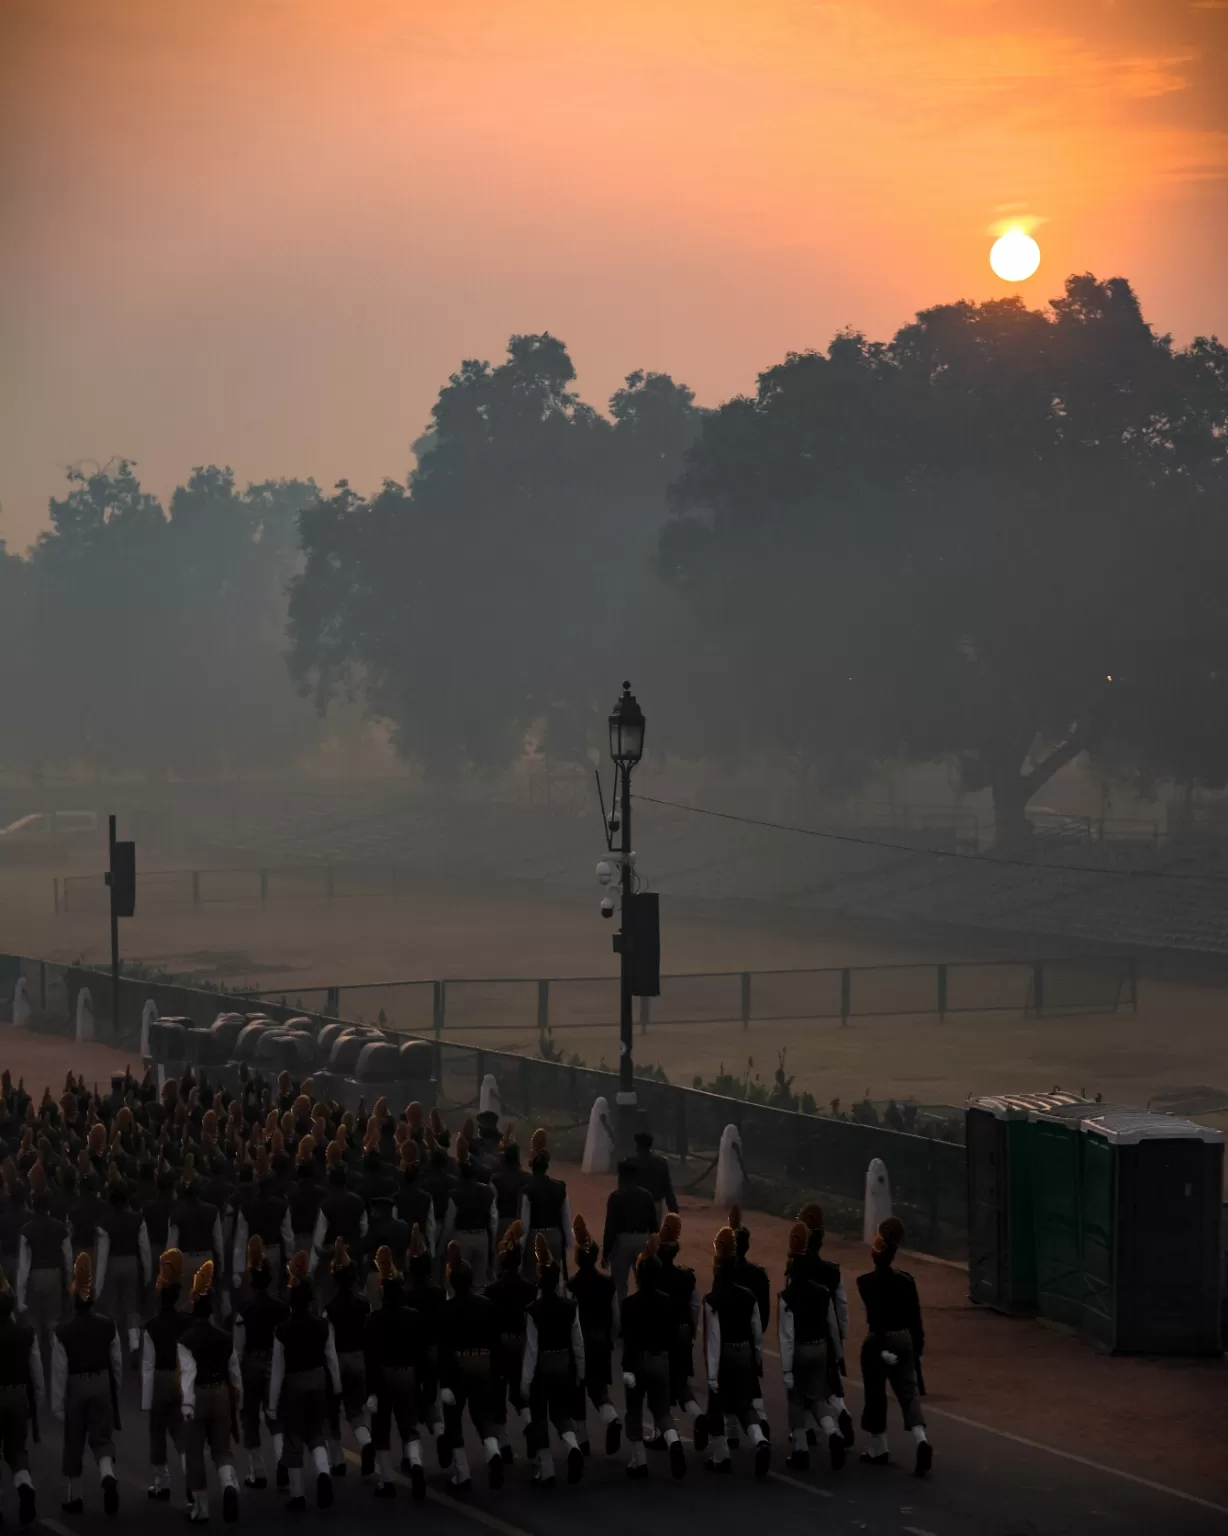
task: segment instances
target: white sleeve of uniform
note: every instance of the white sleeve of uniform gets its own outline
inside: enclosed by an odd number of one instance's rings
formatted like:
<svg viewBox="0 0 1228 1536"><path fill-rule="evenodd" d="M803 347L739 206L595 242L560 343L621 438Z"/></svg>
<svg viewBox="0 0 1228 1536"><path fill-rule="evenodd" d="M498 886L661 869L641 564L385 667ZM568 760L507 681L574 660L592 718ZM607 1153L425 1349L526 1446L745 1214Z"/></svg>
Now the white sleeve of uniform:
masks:
<svg viewBox="0 0 1228 1536"><path fill-rule="evenodd" d="M705 1350L708 1384L711 1389L718 1381L721 1344L719 1319L713 1308L705 1302L703 1308L704 1316Z"/></svg>
<svg viewBox="0 0 1228 1536"><path fill-rule="evenodd" d="M538 1334L533 1317L527 1317L521 1377L521 1396L527 1398L536 1371L538 1352Z"/></svg>
<svg viewBox="0 0 1228 1536"><path fill-rule="evenodd" d="M242 1315L236 1315L233 1330L233 1351L236 1358L241 1362L245 1351L245 1344L246 1332L244 1320Z"/></svg>
<svg viewBox="0 0 1228 1536"><path fill-rule="evenodd" d="M826 1323L830 1347L834 1350L837 1359L842 1358L843 1352L838 1320L834 1302L829 1301Z"/></svg>
<svg viewBox="0 0 1228 1536"><path fill-rule="evenodd" d="M245 1215L240 1211L236 1214L234 1230L234 1239L232 1255L232 1273L235 1289L240 1287L246 1263L246 1250L248 1238L248 1227Z"/></svg>
<svg viewBox="0 0 1228 1536"><path fill-rule="evenodd" d="M445 1249L452 1236L455 1229L456 1213L455 1201L449 1196L444 1219L441 1240Z"/></svg>
<svg viewBox="0 0 1228 1536"><path fill-rule="evenodd" d="M228 1360L228 1372L230 1383L233 1389L236 1408L241 1410L243 1402L243 1390L240 1360L237 1347L233 1347Z"/></svg>
<svg viewBox="0 0 1228 1536"><path fill-rule="evenodd" d="M185 1409L195 1409L195 1392L196 1362L192 1353L180 1343L177 1348L182 1398L182 1404Z"/></svg>
<svg viewBox="0 0 1228 1536"><path fill-rule="evenodd" d="M97 1229L96 1240L97 1245L96 1286L96 1295L102 1295L104 1289L106 1272L109 1256L110 1241L108 1232L104 1226Z"/></svg>
<svg viewBox="0 0 1228 1536"><path fill-rule="evenodd" d="M616 1290L611 1299L612 1335L612 1343L620 1337L621 1329L621 1310Z"/></svg>
<svg viewBox="0 0 1228 1536"><path fill-rule="evenodd" d="M437 1251L437 1224L433 1198L428 1208L426 1233L425 1237L428 1251L433 1259Z"/></svg>
<svg viewBox="0 0 1228 1536"><path fill-rule="evenodd" d="M757 1304L753 1311L751 1320L753 1345L756 1364L758 1368L762 1369L764 1340L763 1327Z"/></svg>
<svg viewBox="0 0 1228 1536"><path fill-rule="evenodd" d="M532 1234L530 1219L530 1203L527 1195L522 1197L520 1208L520 1218L524 1233L524 1240L527 1245L531 1242Z"/></svg>
<svg viewBox="0 0 1228 1536"><path fill-rule="evenodd" d="M840 1339L842 1343L848 1337L848 1308L847 1297L844 1283L842 1278L835 1293L835 1307ZM843 1348L840 1354L843 1358Z"/></svg>
<svg viewBox="0 0 1228 1536"><path fill-rule="evenodd" d="M213 1229L213 1247L219 1283L224 1272L225 1254L225 1245L220 1211L215 1217Z"/></svg>
<svg viewBox="0 0 1228 1536"><path fill-rule="evenodd" d="M571 1331L571 1343L576 1366L577 1377L582 1382L585 1377L585 1345L577 1308L576 1316L574 1316Z"/></svg>
<svg viewBox="0 0 1228 1536"><path fill-rule="evenodd" d="M795 1334L795 1327L792 1311L782 1296L778 1301L778 1342L782 1373L787 1377L793 1373L793 1365Z"/></svg>
<svg viewBox="0 0 1228 1536"><path fill-rule="evenodd" d="M325 1346L325 1355L326 1365L335 1395L341 1397L342 1387L339 1363L336 1350L334 1329L330 1321Z"/></svg>
<svg viewBox="0 0 1228 1536"><path fill-rule="evenodd" d="M18 1310L22 1311L26 1310L26 1292L31 1265L31 1253L27 1238L22 1234L19 1244L19 1257L16 1281L17 1301Z"/></svg>
<svg viewBox="0 0 1228 1536"><path fill-rule="evenodd" d="M177 1224L173 1221L168 1221L167 1236L167 1249L179 1248L179 1237Z"/></svg>
<svg viewBox="0 0 1228 1536"><path fill-rule="evenodd" d="M138 1235L138 1246L139 1262L141 1267L143 1283L148 1285L152 1277L153 1267L152 1252L145 1220L141 1220Z"/></svg>
<svg viewBox="0 0 1228 1536"><path fill-rule="evenodd" d="M497 1250L498 1234L498 1207L497 1194L492 1189L492 1196L489 1215L489 1231L492 1260Z"/></svg>
<svg viewBox="0 0 1228 1536"><path fill-rule="evenodd" d="M328 1229L328 1220L324 1211L320 1210L317 1216L312 1236L309 1258L309 1273L313 1273L325 1243Z"/></svg>
<svg viewBox="0 0 1228 1536"><path fill-rule="evenodd" d="M115 1394L117 1401L122 1392L124 1369L123 1347L121 1341L120 1329L117 1324L111 1340L110 1353L110 1367Z"/></svg>
<svg viewBox="0 0 1228 1536"><path fill-rule="evenodd" d="M288 1205L282 1219L280 1229L283 1263L287 1263L294 1250L294 1231Z"/></svg>
<svg viewBox="0 0 1228 1536"><path fill-rule="evenodd" d="M561 1215L562 1237L562 1250L564 1254L570 1254L574 1245L574 1234L572 1224L572 1217L569 1199L565 1194L563 1201Z"/></svg>
<svg viewBox="0 0 1228 1536"><path fill-rule="evenodd" d="M40 1342L36 1331L32 1338L29 1356L29 1365L32 1389L37 1407L41 1408L45 1401L45 1386Z"/></svg>
<svg viewBox="0 0 1228 1536"><path fill-rule="evenodd" d="M155 1366L155 1351L153 1341L147 1329L142 1331L141 1376L141 1409L146 1412L151 1411Z"/></svg>
<svg viewBox="0 0 1228 1536"><path fill-rule="evenodd" d="M284 1377L284 1351L281 1341L275 1338L274 1342L271 1369L268 1404L268 1416L273 1419L277 1414Z"/></svg>
<svg viewBox="0 0 1228 1536"><path fill-rule="evenodd" d="M365 1207L360 1216L359 1223L359 1227L360 1235L365 1239L368 1233L369 1227L368 1215Z"/></svg>
<svg viewBox="0 0 1228 1536"><path fill-rule="evenodd" d="M74 1262L71 1240L66 1234L61 1246L61 1255L64 1268L66 1289L71 1290Z"/></svg>
<svg viewBox="0 0 1228 1536"><path fill-rule="evenodd" d="M52 1352L50 1393L52 1414L55 1418L63 1420L65 1411L65 1393L68 1370L67 1365L67 1355L57 1334L53 1341Z"/></svg>

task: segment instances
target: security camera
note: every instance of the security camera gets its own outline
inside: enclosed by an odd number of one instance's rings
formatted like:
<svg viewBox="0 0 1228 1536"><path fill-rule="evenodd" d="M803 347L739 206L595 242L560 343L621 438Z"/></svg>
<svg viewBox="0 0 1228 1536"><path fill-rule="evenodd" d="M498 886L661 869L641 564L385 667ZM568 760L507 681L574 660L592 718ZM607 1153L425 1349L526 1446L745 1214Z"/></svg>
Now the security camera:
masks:
<svg viewBox="0 0 1228 1536"><path fill-rule="evenodd" d="M596 865L596 877L600 884L604 886L608 886L613 878L613 865L608 861L603 859Z"/></svg>
<svg viewBox="0 0 1228 1536"><path fill-rule="evenodd" d="M600 901L600 911L603 918L608 919L612 918L615 910L615 902L611 896L607 895Z"/></svg>

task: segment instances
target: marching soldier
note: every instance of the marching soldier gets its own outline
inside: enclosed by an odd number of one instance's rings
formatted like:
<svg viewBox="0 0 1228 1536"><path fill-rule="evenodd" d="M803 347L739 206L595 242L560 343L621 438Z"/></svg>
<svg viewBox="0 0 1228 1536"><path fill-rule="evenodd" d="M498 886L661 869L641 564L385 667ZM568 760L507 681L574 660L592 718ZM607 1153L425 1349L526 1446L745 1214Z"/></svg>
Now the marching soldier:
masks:
<svg viewBox="0 0 1228 1536"><path fill-rule="evenodd" d="M729 1210L729 1224L735 1235L736 1262L734 1268L734 1282L751 1291L755 1297L759 1314L761 1330L765 1335L769 1325L771 1309L771 1283L766 1269L749 1260L748 1254L751 1238L750 1230L743 1224L741 1208L735 1204ZM766 1418L766 1409L762 1393L762 1372L760 1364L758 1388L754 1401L754 1407L765 1436L770 1439L770 1431ZM736 1433L736 1426L731 1426L732 1433Z"/></svg>
<svg viewBox="0 0 1228 1536"><path fill-rule="evenodd" d="M382 1499L395 1499L391 1445L393 1424L402 1443L402 1461L408 1465L413 1500L425 1500L426 1487L418 1425L420 1370L427 1349L422 1314L407 1304L404 1288L390 1248L384 1245L375 1253L375 1267L383 1292L381 1305L368 1316L364 1335L365 1369L372 1436L378 1471L375 1496Z"/></svg>
<svg viewBox="0 0 1228 1536"><path fill-rule="evenodd" d="M519 1147L515 1140L514 1129L509 1125L499 1145L499 1158L490 1175L490 1181L496 1195L497 1221L497 1242L501 1244L510 1224L523 1221L522 1204L529 1175L521 1166Z"/></svg>
<svg viewBox="0 0 1228 1536"><path fill-rule="evenodd" d="M143 1299L151 1277L152 1263L148 1235L140 1212L133 1208L129 1189L113 1163L114 1177L109 1178L109 1204L99 1221L97 1233L97 1286L99 1296L104 1298L119 1327L125 1330L132 1368L139 1368L142 1334Z"/></svg>
<svg viewBox="0 0 1228 1536"><path fill-rule="evenodd" d="M217 1207L201 1198L199 1183L196 1175L194 1153L184 1154L180 1183L180 1195L171 1208L168 1219L167 1248L179 1248L183 1257L183 1291L179 1304L184 1311L191 1310L193 1305L192 1283L197 1270L207 1261L221 1273L224 1265L224 1249L221 1215Z"/></svg>
<svg viewBox="0 0 1228 1536"><path fill-rule="evenodd" d="M872 1247L873 1271L858 1277L857 1286L867 1312L868 1333L861 1350L861 1367L865 1393L862 1427L871 1437L870 1448L862 1453L862 1461L877 1466L889 1462L886 1429L888 1384L899 1402L906 1429L911 1431L916 1446L914 1474L921 1478L931 1469L933 1457L921 1404L920 1364L924 1345L924 1333L916 1285L912 1275L894 1268L894 1259L905 1234L903 1224L892 1216L881 1223Z"/></svg>
<svg viewBox="0 0 1228 1536"><path fill-rule="evenodd" d="M272 1271L259 1232L248 1239L245 1257L248 1298L237 1307L234 1325L234 1351L240 1368L242 1441L249 1458L249 1469L244 1486L254 1490L266 1489L267 1481L261 1446L261 1420L268 1417L275 1464L280 1468L283 1445L283 1434L268 1409L275 1331L289 1316L287 1303L271 1295Z"/></svg>
<svg viewBox="0 0 1228 1536"><path fill-rule="evenodd" d="M598 1410L600 1419L606 1429L606 1454L617 1454L621 1441L621 1425L609 1394L614 1343L619 1333L619 1300L613 1279L597 1270L598 1251L581 1214L573 1218L575 1270L567 1286L576 1302L584 1345L585 1370L576 1392L576 1410L581 1448L585 1455L589 1454L586 1414L586 1396Z"/></svg>
<svg viewBox="0 0 1228 1536"><path fill-rule="evenodd" d="M462 1134L456 1138L456 1156L457 1174L450 1192L443 1222L442 1239L445 1250L453 1240L457 1243L463 1260L471 1272L471 1288L476 1291L483 1291L493 1270L498 1219L496 1194L471 1159L469 1140Z"/></svg>
<svg viewBox="0 0 1228 1536"><path fill-rule="evenodd" d="M372 1199L367 1233L363 1247L363 1269L365 1280L363 1291L372 1309L382 1306L384 1287L375 1259L380 1247L387 1247L392 1254L404 1254L409 1246L412 1227L394 1214L394 1196L387 1192L381 1192Z"/></svg>
<svg viewBox="0 0 1228 1536"><path fill-rule="evenodd" d="M649 1236L657 1230L658 1220L652 1195L638 1183L635 1171L629 1159L618 1164L618 1185L608 1196L602 1256L610 1271L619 1301L623 1300L627 1293L630 1274L636 1263L638 1255L645 1250Z"/></svg>
<svg viewBox="0 0 1228 1536"><path fill-rule="evenodd" d="M9 1466L18 1499L20 1525L27 1526L36 1519L36 1495L29 1468L27 1440L32 1429L35 1442L39 1440L38 1409L44 1402L45 1387L39 1339L34 1329L17 1320L15 1314L16 1296L0 1270L0 1453Z"/></svg>
<svg viewBox="0 0 1228 1536"><path fill-rule="evenodd" d="M585 1375L584 1343L575 1302L559 1294L561 1271L544 1230L537 1231L534 1252L538 1275L538 1296L527 1310L525 1343L521 1374L521 1395L530 1405L530 1453L536 1455L537 1464L532 1481L537 1487L553 1486L555 1475L549 1437L551 1423L566 1447L568 1483L577 1484L583 1476L584 1462L572 1419L576 1388Z"/></svg>
<svg viewBox="0 0 1228 1536"><path fill-rule="evenodd" d="M186 1453L177 1344L192 1319L178 1308L183 1268L182 1254L173 1248L161 1254L155 1283L160 1309L144 1324L141 1360L141 1407L149 1416L149 1451L153 1477L147 1496L152 1500L165 1502L171 1499L171 1484L167 1446L169 1439L180 1457Z"/></svg>
<svg viewBox="0 0 1228 1536"><path fill-rule="evenodd" d="M704 1350L708 1384L708 1443L712 1454L704 1464L710 1472L727 1473L733 1471L726 1434L726 1417L738 1419L755 1448L755 1476L765 1477L770 1467L770 1446L759 1423L754 1405L762 1366L763 1335L759 1309L753 1292L735 1282L736 1242L733 1230L727 1225L719 1230L714 1240L713 1283L703 1302Z"/></svg>
<svg viewBox="0 0 1228 1536"><path fill-rule="evenodd" d="M52 1357L53 1334L64 1313L64 1298L71 1286L73 1274L73 1258L66 1223L52 1214L46 1171L40 1160L30 1170L32 1215L20 1234L17 1280L17 1307L39 1338L42 1357L48 1368Z"/></svg>
<svg viewBox="0 0 1228 1536"><path fill-rule="evenodd" d="M192 1279L192 1316L177 1345L186 1446L185 1468L187 1489L191 1504L187 1519L195 1524L209 1521L205 1450L207 1444L223 1491L223 1520L230 1524L238 1520L238 1484L233 1462L233 1432L242 1394L241 1373L231 1334L213 1319L213 1260L205 1259L198 1267Z"/></svg>
<svg viewBox="0 0 1228 1536"><path fill-rule="evenodd" d="M304 1251L310 1256L313 1250L321 1199L315 1164L315 1138L310 1134L304 1134L298 1144L293 1180L288 1199L288 1210L291 1233L288 1255Z"/></svg>
<svg viewBox="0 0 1228 1536"><path fill-rule="evenodd" d="M656 1216L654 1228L662 1222L667 1213L678 1214L678 1204L673 1188L669 1165L666 1159L653 1151L653 1133L644 1127L634 1134L635 1154L628 1160L636 1183L649 1192L655 1202Z"/></svg>
<svg viewBox="0 0 1228 1536"><path fill-rule="evenodd" d="M810 1464L807 1434L807 1415L814 1419L827 1439L832 1469L839 1471L845 1463L846 1447L828 1404L840 1342L834 1302L829 1291L811 1276L804 1263L810 1232L800 1220L790 1229L785 1289L778 1296L778 1340L781 1365L788 1404L788 1421L793 1445L785 1463L792 1469L808 1469Z"/></svg>
<svg viewBox="0 0 1228 1536"><path fill-rule="evenodd" d="M307 1250L298 1250L291 1259L288 1275L289 1318L279 1325L275 1332L269 1401L270 1413L281 1418L284 1436L284 1457L288 1472L291 1497L287 1508L294 1513L306 1509L303 1488L304 1449L310 1449L317 1474L317 1503L322 1509L332 1506L334 1495L325 1438L327 1426L327 1386L339 1397L342 1387L332 1328L327 1320L314 1316L310 1310L313 1298Z"/></svg>
<svg viewBox="0 0 1228 1536"><path fill-rule="evenodd" d="M407 1257L408 1283L405 1289L406 1302L421 1315L425 1343L417 1373L419 1419L428 1424L435 1441L440 1467L447 1468L451 1462L451 1441L446 1434L439 1394L439 1364L438 1331L439 1313L446 1300L446 1291L433 1281L433 1259L427 1248L421 1227L414 1226Z"/></svg>
<svg viewBox="0 0 1228 1536"><path fill-rule="evenodd" d="M821 1206L813 1202L803 1207L797 1218L808 1228L807 1250L803 1260L793 1260L790 1267L799 1268L804 1266L806 1273L826 1289L832 1297L837 1320L839 1351L831 1373L832 1385L829 1401L847 1449L856 1443L853 1424L842 1394L840 1379L846 1372L845 1354L849 1328L847 1296L839 1265L823 1258L821 1250L825 1235L824 1213Z"/></svg>
<svg viewBox="0 0 1228 1536"><path fill-rule="evenodd" d="M347 1470L341 1448L341 1418L343 1414L350 1425L361 1454L361 1476L368 1477L373 1472L375 1455L370 1431L364 1420L367 1392L365 1372L365 1329L372 1308L366 1297L356 1291L358 1272L343 1237L337 1236L330 1265L335 1292L322 1311L332 1327L341 1381L341 1394L330 1401L331 1439L329 1457L334 1477L345 1476Z"/></svg>
<svg viewBox="0 0 1228 1536"><path fill-rule="evenodd" d="M702 1452L706 1447L706 1422L693 1392L694 1342L699 1330L701 1299L693 1269L677 1263L682 1227L680 1215L669 1213L662 1224L657 1253L662 1270L662 1286L670 1300L673 1328L670 1356L670 1399L693 1423L693 1440L696 1450Z"/></svg>
<svg viewBox="0 0 1228 1536"><path fill-rule="evenodd" d="M421 1229L427 1253L434 1257L437 1235L434 1200L428 1188L420 1182L420 1154L418 1144L410 1136L401 1145L401 1176L393 1202L393 1215L411 1231L416 1225ZM389 1242L389 1246L395 1254L405 1252L404 1248Z"/></svg>
<svg viewBox="0 0 1228 1536"><path fill-rule="evenodd" d="M673 1306L663 1284L662 1267L657 1257L658 1239L654 1235L636 1265L637 1290L626 1298L622 1314L623 1350L623 1379L626 1392L626 1423L631 1455L626 1474L638 1480L649 1476L643 1440L643 1410L646 1401L657 1433L669 1452L672 1476L680 1480L686 1473L685 1454L671 1413L670 1352L675 1333Z"/></svg>
<svg viewBox="0 0 1228 1536"><path fill-rule="evenodd" d="M348 1187L348 1174L341 1143L334 1140L327 1145L328 1187L320 1202L313 1233L310 1267L312 1274L325 1251L334 1252L337 1239L342 1239L347 1251L359 1252L369 1224L363 1197ZM321 1306L326 1295L331 1295L337 1272L330 1265L321 1276L316 1289Z"/></svg>
<svg viewBox="0 0 1228 1536"><path fill-rule="evenodd" d="M278 1191L268 1151L262 1146L257 1153L253 1175L254 1193L235 1213L232 1265L233 1287L239 1290L250 1273L250 1241L253 1236L260 1237L262 1260L267 1267L268 1283L265 1290L275 1289L293 1241L288 1202Z"/></svg>
<svg viewBox="0 0 1228 1536"><path fill-rule="evenodd" d="M501 1489L504 1475L499 1442L492 1429L491 1410L495 1357L498 1344L498 1322L495 1304L475 1291L475 1276L455 1239L447 1251L447 1275L452 1294L440 1310L440 1394L452 1453L450 1487L455 1494L470 1489L470 1473L464 1445L463 1416L467 1407L487 1458L489 1487Z"/></svg>
<svg viewBox="0 0 1228 1536"><path fill-rule="evenodd" d="M507 1427L509 1402L519 1413L525 1405L520 1393L527 1310L536 1297L536 1288L523 1276L521 1244L523 1232L519 1219L511 1222L500 1241L498 1277L487 1286L486 1294L495 1307L498 1337L492 1405L492 1417L503 1462L508 1465L513 1458Z"/></svg>
<svg viewBox="0 0 1228 1536"><path fill-rule="evenodd" d="M526 1234L526 1264L532 1264L539 1248L538 1235L542 1237L553 1260L565 1278L573 1237L571 1215L565 1182L549 1177L550 1156L545 1129L539 1128L533 1134L531 1145L530 1175L525 1185L521 1206L520 1219Z"/></svg>
<svg viewBox="0 0 1228 1536"><path fill-rule="evenodd" d="M62 1507L67 1514L81 1513L85 1505L75 1486L82 1474L84 1452L87 1441L98 1462L105 1514L112 1518L119 1512L118 1485L114 1470L114 1431L119 1425L119 1398L123 1377L123 1351L117 1327L108 1315L92 1310L93 1270L88 1254L81 1253L74 1263L72 1284L73 1316L56 1327L51 1366L51 1413L64 1424L62 1468L67 1483Z"/></svg>

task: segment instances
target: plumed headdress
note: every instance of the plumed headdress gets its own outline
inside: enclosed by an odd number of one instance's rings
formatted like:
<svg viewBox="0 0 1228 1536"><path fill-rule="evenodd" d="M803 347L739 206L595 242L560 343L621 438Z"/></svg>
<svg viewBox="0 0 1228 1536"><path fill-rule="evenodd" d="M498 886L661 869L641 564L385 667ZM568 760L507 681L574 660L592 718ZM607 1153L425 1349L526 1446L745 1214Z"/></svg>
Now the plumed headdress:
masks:
<svg viewBox="0 0 1228 1536"><path fill-rule="evenodd" d="M266 1258L263 1240L259 1234L253 1234L248 1241L246 1255L246 1269L250 1272L260 1268L266 1264Z"/></svg>
<svg viewBox="0 0 1228 1536"><path fill-rule="evenodd" d="M184 1266L183 1253L177 1248L166 1249L160 1256L156 1284L158 1289L181 1284Z"/></svg>
<svg viewBox="0 0 1228 1536"><path fill-rule="evenodd" d="M881 1256L890 1261L904 1241L905 1229L900 1219L893 1216L887 1218L880 1224L872 1245L872 1251L876 1257Z"/></svg>
<svg viewBox="0 0 1228 1536"><path fill-rule="evenodd" d="M788 1254L790 1258L805 1254L809 1238L809 1230L804 1222L799 1220L792 1225L788 1237Z"/></svg>
<svg viewBox="0 0 1228 1536"><path fill-rule="evenodd" d="M730 1226L726 1225L719 1229L713 1241L713 1250L714 1270L724 1263L733 1259L736 1255L736 1243L734 1231Z"/></svg>
<svg viewBox="0 0 1228 1536"><path fill-rule="evenodd" d="M399 1278L391 1249L386 1245L381 1245L375 1253L375 1267L382 1283Z"/></svg>
<svg viewBox="0 0 1228 1536"><path fill-rule="evenodd" d="M300 1167L311 1162L314 1157L316 1145L315 1137L310 1134L305 1134L299 1142L296 1155L296 1164Z"/></svg>
<svg viewBox="0 0 1228 1536"><path fill-rule="evenodd" d="M82 1252L77 1255L74 1263L71 1287L71 1294L79 1300L87 1301L91 1298L93 1283L93 1268L89 1253Z"/></svg>
<svg viewBox="0 0 1228 1536"><path fill-rule="evenodd" d="M331 1272L337 1274L343 1270L353 1270L354 1262L349 1252L347 1243L343 1237L338 1236L335 1240L330 1265Z"/></svg>
<svg viewBox="0 0 1228 1536"><path fill-rule="evenodd" d="M517 1264L519 1261L520 1249L524 1236L524 1229L521 1221L517 1219L511 1222L505 1232L499 1244L499 1255L515 1254Z"/></svg>
<svg viewBox="0 0 1228 1536"><path fill-rule="evenodd" d="M309 1275L309 1256L306 1250L299 1250L290 1258L287 1274L287 1282L288 1288L293 1289L303 1285L307 1282Z"/></svg>
<svg viewBox="0 0 1228 1536"><path fill-rule="evenodd" d="M798 1220L804 1224L809 1232L820 1231L824 1228L825 1220L822 1206L815 1202L811 1202L802 1207L798 1214Z"/></svg>
<svg viewBox="0 0 1228 1536"><path fill-rule="evenodd" d="M191 1292L194 1299L200 1299L209 1295L213 1285L214 1269L214 1261L210 1259L205 1259L196 1271L193 1278Z"/></svg>
<svg viewBox="0 0 1228 1536"><path fill-rule="evenodd" d="M680 1242L682 1230L682 1224L680 1216L676 1213L671 1212L665 1216L660 1229L659 1236L660 1245L678 1246Z"/></svg>

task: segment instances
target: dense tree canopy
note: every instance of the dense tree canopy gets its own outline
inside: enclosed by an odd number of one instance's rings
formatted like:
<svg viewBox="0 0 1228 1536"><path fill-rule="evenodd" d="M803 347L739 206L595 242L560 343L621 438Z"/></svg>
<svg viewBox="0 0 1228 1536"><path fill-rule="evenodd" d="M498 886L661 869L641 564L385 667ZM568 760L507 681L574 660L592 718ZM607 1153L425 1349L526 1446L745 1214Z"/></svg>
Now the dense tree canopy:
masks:
<svg viewBox="0 0 1228 1536"><path fill-rule="evenodd" d="M931 308L884 345L844 333L825 352L793 355L761 376L755 397L734 399L709 418L674 492L675 516L662 536L662 569L718 637L738 686L746 736L775 741L826 770L890 755L916 759L958 758L966 786L992 787L1001 838L1024 836L1026 802L1066 762L1091 747L1220 784L1228 777L1228 603L1228 353L1213 339L1180 350L1148 328L1128 283L1072 277L1049 313L1030 311L1017 299Z"/></svg>

